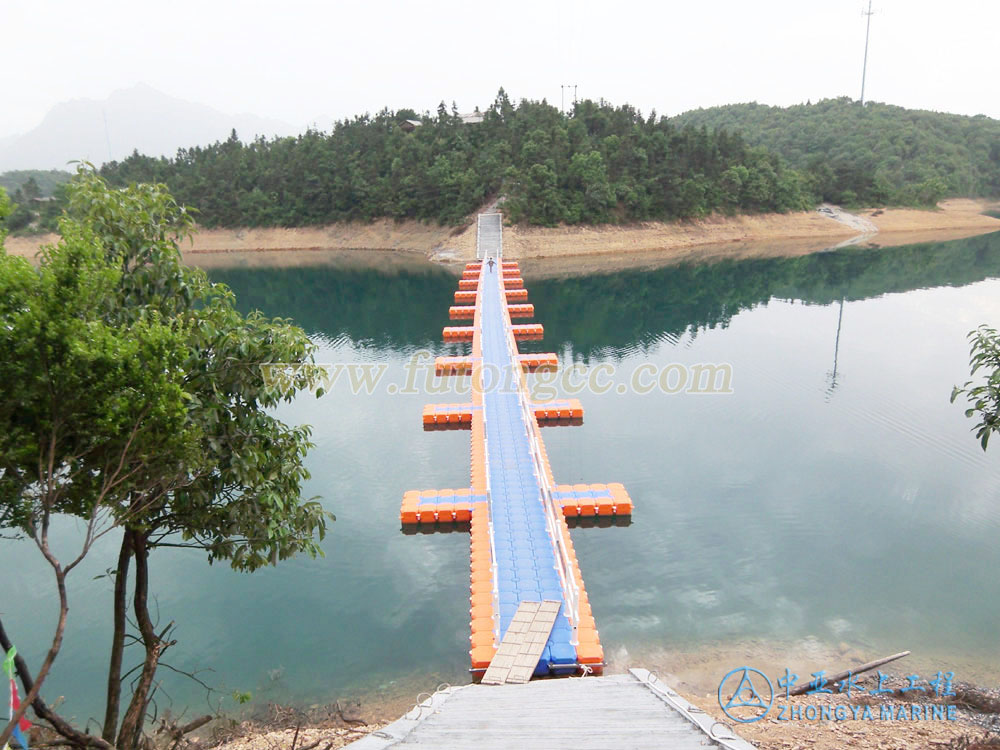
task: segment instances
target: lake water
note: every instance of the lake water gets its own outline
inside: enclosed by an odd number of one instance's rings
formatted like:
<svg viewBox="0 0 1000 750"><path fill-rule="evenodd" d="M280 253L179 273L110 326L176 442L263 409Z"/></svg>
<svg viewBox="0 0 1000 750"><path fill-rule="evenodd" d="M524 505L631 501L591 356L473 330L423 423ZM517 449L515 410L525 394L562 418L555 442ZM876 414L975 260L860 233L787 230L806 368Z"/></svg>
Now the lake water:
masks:
<svg viewBox="0 0 1000 750"><path fill-rule="evenodd" d="M630 653L747 640L839 642L875 655L908 648L944 669L987 680L1000 673L1000 445L983 454L959 405L949 404L951 387L968 379L968 331L983 323L1000 325L1000 234L950 243L878 250L850 249L793 259L754 260L560 279L526 280L546 340L531 349L558 352L564 366L614 367L610 392L577 394L586 409L583 426L546 429L544 435L557 482L624 482L637 506L630 527L575 529L574 542L605 649ZM464 533L403 535L398 522L399 499L406 489L468 486L468 432L423 432L419 413L427 402L464 400L460 395L389 392L406 381L406 365L417 352L459 353L463 347L440 343L456 278L437 268L386 273L322 267L287 269L234 269L212 273L234 289L242 307L294 319L318 343L318 362L385 365L384 378L369 396L340 383L321 399L306 395L279 411L286 421L314 425L308 490L336 515L320 560L298 559L252 575L237 574L190 551L161 550L152 558L152 582L162 623L176 619L178 643L166 660L181 670L212 668L199 676L222 692L252 690L255 701L323 702L334 697L468 680L468 541ZM107 539L72 578L69 634L45 696L67 696L66 711L80 720L99 715L109 637L110 580L96 577L113 564L118 540ZM31 545L7 541L0 548L0 607L8 630L33 665L39 664L55 615L49 576ZM660 369L714 362L732 367L732 394L618 392L646 362ZM204 706L205 691L165 671L161 707ZM78 529L63 523L59 541L69 543Z"/></svg>

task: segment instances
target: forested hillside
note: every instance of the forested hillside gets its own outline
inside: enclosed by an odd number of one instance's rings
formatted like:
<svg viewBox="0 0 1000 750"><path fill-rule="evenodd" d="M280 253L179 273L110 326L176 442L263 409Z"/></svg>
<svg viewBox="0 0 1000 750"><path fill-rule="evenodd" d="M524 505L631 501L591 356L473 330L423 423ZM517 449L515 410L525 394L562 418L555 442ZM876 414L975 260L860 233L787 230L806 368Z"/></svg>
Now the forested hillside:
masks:
<svg viewBox="0 0 1000 750"><path fill-rule="evenodd" d="M29 185L28 192L37 191L37 197L49 197L53 195L57 187L69 181L72 176L69 172L61 170L12 170L0 174L0 187L4 187L10 195L24 187L27 183L32 182L34 187Z"/></svg>
<svg viewBox="0 0 1000 750"><path fill-rule="evenodd" d="M65 187L72 177L71 173L58 170L15 170L0 174L0 187L4 188L13 200L14 210L5 222L5 228L13 233L36 231L54 231L66 200Z"/></svg>
<svg viewBox="0 0 1000 750"><path fill-rule="evenodd" d="M505 198L504 210L510 220L540 225L623 222L692 218L712 213L781 212L806 209L823 200L845 205L933 205L945 196L1000 196L1000 120L910 110L879 104L860 105L845 98L785 108L746 104L693 111L674 118L643 116L631 106L581 101L566 115L545 102L524 100L515 105L502 90L478 122L470 123L442 104L434 115L388 110L335 123L331 132L309 131L299 136L242 143L235 134L223 142L179 150L174 159L137 154L100 170L112 183L165 182L179 201L198 210L198 221L206 227L304 226L385 217L457 224L494 198ZM46 193L35 180L14 196L22 204L9 223L14 231L53 229L62 203L58 187L53 202L30 198L29 192Z"/></svg>
<svg viewBox="0 0 1000 750"><path fill-rule="evenodd" d="M164 181L178 200L199 210L198 221L205 226L292 226L389 217L458 223L493 197L506 196L505 212L512 221L546 225L683 218L714 212L765 212L807 208L811 199L796 173L787 169L775 155L747 145L738 134L678 127L654 115L644 118L633 107L583 101L567 116L546 102L522 101L515 106L502 91L479 123L469 124L442 105L435 116L418 117L413 111L384 111L336 123L331 133L312 131L298 137L256 141L246 146L234 136L224 142L179 151L175 159L153 158L136 154L119 163L106 164L101 173L113 182ZM406 119L422 121L413 130L403 127Z"/></svg>
<svg viewBox="0 0 1000 750"><path fill-rule="evenodd" d="M678 127L726 128L741 133L748 143L776 151L805 177L810 190L820 199L842 204L882 205L887 204L910 205L931 204L947 196L1000 196L1000 121L983 116L972 117L903 108L879 103L869 103L862 107L847 97L785 108L765 106L754 103L729 105L688 112L670 120Z"/></svg>

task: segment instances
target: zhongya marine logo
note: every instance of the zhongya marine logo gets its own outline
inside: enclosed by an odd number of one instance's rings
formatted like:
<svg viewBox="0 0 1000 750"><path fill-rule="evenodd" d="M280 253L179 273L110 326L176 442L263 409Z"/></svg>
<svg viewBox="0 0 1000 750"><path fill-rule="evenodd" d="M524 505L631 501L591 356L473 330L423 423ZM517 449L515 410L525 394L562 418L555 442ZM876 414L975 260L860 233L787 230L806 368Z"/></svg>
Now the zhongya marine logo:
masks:
<svg viewBox="0 0 1000 750"><path fill-rule="evenodd" d="M746 666L732 670L723 677L718 689L718 702L724 713L732 720L741 723L750 723L758 721L766 716L771 709L774 699L774 690L771 682L765 674L754 668Z"/></svg>

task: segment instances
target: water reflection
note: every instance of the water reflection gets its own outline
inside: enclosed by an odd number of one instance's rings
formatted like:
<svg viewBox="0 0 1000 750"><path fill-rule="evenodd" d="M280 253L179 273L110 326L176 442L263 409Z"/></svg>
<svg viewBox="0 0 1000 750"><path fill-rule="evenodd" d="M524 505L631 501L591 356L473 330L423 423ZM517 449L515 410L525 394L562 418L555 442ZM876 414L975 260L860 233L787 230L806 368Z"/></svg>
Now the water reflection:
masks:
<svg viewBox="0 0 1000 750"><path fill-rule="evenodd" d="M577 527L572 533L598 625L609 652L749 638L839 640L863 649L933 653L941 664L991 664L1000 672L995 627L1000 617L1000 549L1000 469L995 455L981 453L959 408L948 403L951 386L967 377L967 332L981 322L1000 324L1000 236L883 250L848 249L802 258L746 261L531 282L527 286L547 336L538 349L560 352L565 363L610 364L625 372L638 366L727 362L734 368L733 395L579 394L587 414L583 426L547 429L543 435L559 482L622 481L637 504L630 527ZM406 489L459 486L468 480L468 432L424 433L420 419L425 393L358 396L339 386L319 401L307 396L281 408L282 419L315 426L308 489L337 515L320 560L294 560L250 576L235 574L185 550L158 553L152 580L162 618L180 623L174 665L187 671L212 666L210 681L224 691L251 690L257 700L296 700L313 703L431 673L454 683L467 679L468 547L464 534L402 536L398 522L399 499ZM242 307L296 320L318 342L320 362L385 362L389 381L404 382L406 361L415 350L459 351L440 342L456 277L438 269L385 273L319 267L212 271L235 290ZM81 719L102 711L93 685L106 666L110 582L96 577L111 565L117 540L110 539L79 572L65 648L48 687ZM40 662L51 611L48 574L34 551L22 543L0 546L0 568L18 573L1 583L5 623L32 664ZM201 689L165 674L165 688L177 706L202 702ZM79 531L67 523L58 532L68 538Z"/></svg>

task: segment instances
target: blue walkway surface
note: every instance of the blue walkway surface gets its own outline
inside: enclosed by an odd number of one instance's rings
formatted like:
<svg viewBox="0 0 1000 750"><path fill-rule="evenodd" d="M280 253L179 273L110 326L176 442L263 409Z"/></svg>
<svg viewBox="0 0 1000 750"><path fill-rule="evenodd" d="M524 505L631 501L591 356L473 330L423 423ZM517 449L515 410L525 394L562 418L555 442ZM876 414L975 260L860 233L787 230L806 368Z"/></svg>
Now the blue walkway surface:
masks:
<svg viewBox="0 0 1000 750"><path fill-rule="evenodd" d="M500 373L503 388L489 382L484 383L484 411L486 419L486 443L489 466L490 509L496 555L496 574L499 592L500 635L502 640L521 601L557 600L564 603L535 674L561 670L576 663L576 651L571 642L572 631L565 613L565 599L557 570L553 542L548 531L538 478L535 474L526 423L517 392L509 387L514 367L520 367L513 359L504 330L502 268L498 258L496 267L491 272L484 263L481 288L481 343L484 375Z"/></svg>

